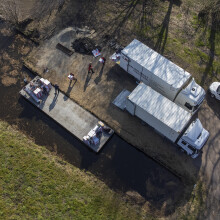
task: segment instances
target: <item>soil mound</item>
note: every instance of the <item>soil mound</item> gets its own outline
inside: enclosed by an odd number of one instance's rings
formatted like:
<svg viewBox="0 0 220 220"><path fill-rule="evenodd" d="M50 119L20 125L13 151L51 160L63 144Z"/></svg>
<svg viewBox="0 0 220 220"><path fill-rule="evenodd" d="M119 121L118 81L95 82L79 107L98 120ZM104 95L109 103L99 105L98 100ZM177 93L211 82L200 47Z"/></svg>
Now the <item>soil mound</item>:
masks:
<svg viewBox="0 0 220 220"><path fill-rule="evenodd" d="M97 48L100 52L101 51L101 47L97 45L96 44L92 39L85 37L86 38L81 38L77 39L72 43L72 47L75 51L76 52L84 54L92 54L92 51Z"/></svg>

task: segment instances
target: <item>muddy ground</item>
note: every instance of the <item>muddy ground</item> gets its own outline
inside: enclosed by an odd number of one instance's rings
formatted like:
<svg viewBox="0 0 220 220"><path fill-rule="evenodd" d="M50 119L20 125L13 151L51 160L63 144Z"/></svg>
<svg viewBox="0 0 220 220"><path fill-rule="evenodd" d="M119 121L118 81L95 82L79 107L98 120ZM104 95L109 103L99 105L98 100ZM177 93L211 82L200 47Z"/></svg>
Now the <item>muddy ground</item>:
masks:
<svg viewBox="0 0 220 220"><path fill-rule="evenodd" d="M27 25L24 30L28 33L36 27L40 35L36 36L31 36L33 40L39 41L41 45L33 50L31 56L25 60L26 64L30 66L35 71L47 78L53 83L58 82L62 91L66 92L71 98L109 124L121 136L135 146L164 163L176 172L187 179L194 180L199 176L205 181L208 187L208 198L206 202L206 212L204 215L211 218L217 216L219 212L220 189L219 188L219 154L220 150L219 135L220 128L219 123L220 117L219 113L220 105L216 100L211 99L208 94L198 114L198 115L204 126L210 133L210 137L203 151L203 153L198 159L194 160L181 153L171 144L163 139L150 128L141 124L139 120L116 108L111 103L120 91L125 88L131 91L136 85L134 79L129 76L116 65L107 58L114 52L111 48L106 46L104 41L106 34L111 39L116 39L119 44L126 46L133 38L137 38L145 43L149 46L157 50L182 67L187 69L206 90L212 81L217 81L219 76L215 74L210 75L205 72L202 76L197 72L193 72L195 66L176 55L177 51L165 51L166 46L168 45L167 36L176 36L177 32L174 30L179 30L178 34L188 42L183 44L190 46L194 43L193 38L195 31L192 27L192 23L187 13L197 9L187 1L183 3L180 1L165 1L162 6L158 9L158 1L146 8L147 1L132 1L131 5L123 1L104 1L66 1L61 10L52 11L48 14L42 14L40 18L35 20ZM71 58L67 57L59 51L50 48L54 39L50 37L54 37L67 27L87 28L95 31L93 39L103 47L102 53L108 60L103 70L98 60L91 56L78 54L76 52ZM13 69L5 70L11 73L1 79L4 84L15 83ZM74 72L78 80L76 84L69 86L69 82L66 75L70 72ZM92 76L87 76L87 65L91 60L93 64L95 72ZM146 29L144 34L139 32L139 26L146 24L149 23L152 28L149 32ZM50 71L43 75L43 67L48 67ZM155 29L159 29L159 35L153 35ZM177 16L182 13L184 15L177 21ZM219 58L215 55L214 60L218 62ZM4 59L8 59L5 53ZM132 22L135 19L137 23Z"/></svg>

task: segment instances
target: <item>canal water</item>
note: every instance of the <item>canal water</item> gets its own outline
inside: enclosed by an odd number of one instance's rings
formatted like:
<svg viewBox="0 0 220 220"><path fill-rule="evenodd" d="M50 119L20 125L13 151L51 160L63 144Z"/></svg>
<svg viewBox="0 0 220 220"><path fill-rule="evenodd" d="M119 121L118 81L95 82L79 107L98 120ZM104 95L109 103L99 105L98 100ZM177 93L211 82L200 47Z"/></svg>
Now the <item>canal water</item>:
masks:
<svg viewBox="0 0 220 220"><path fill-rule="evenodd" d="M131 199L137 200L144 204L144 201L149 201L155 208L160 209L166 204L175 208L184 190L184 187L180 180L166 169L126 142L115 134L104 147L98 155L91 151L81 142L51 119L28 102L19 95L20 89L24 86L22 73L16 77L17 83L7 86L0 83L1 104L0 107L0 119L18 127L22 132L33 138L36 144L43 145L51 151L55 152L73 165L82 169L90 171L98 178L106 183L111 189L128 195L132 195ZM21 72L27 74L30 78L35 77L24 69L20 69ZM6 52L13 54L13 50ZM4 50L10 50L7 46ZM1 70L0 74L4 74Z"/></svg>

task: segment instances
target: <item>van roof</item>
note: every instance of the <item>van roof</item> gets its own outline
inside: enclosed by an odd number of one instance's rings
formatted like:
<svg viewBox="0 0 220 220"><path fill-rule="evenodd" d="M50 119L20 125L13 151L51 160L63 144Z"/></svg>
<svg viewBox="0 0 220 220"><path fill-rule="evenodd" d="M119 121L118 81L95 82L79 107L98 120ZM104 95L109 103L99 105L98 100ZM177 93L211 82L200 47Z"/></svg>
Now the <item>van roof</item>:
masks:
<svg viewBox="0 0 220 220"><path fill-rule="evenodd" d="M140 83L133 91L128 97L129 100L134 103L165 124L174 130L178 132L182 132L182 131L191 118L191 114L176 104L157 92L150 87L144 84L145 83Z"/></svg>
<svg viewBox="0 0 220 220"><path fill-rule="evenodd" d="M131 42L131 43L122 50L122 53L150 71L157 76L165 81L170 85L177 89L184 85L186 81L190 78L191 74L186 71L172 62L167 59L163 56L159 54L155 51L148 47L146 45L135 39Z"/></svg>

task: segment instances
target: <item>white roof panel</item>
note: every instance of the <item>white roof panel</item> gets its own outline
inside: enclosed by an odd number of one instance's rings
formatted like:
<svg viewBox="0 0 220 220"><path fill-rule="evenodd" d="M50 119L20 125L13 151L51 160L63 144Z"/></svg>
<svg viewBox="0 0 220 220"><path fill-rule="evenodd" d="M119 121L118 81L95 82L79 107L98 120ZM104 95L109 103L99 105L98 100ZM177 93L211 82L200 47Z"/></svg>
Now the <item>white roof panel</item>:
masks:
<svg viewBox="0 0 220 220"><path fill-rule="evenodd" d="M175 88L179 88L189 79L191 75L183 69L175 64L145 45L139 41L135 39L132 42L122 50L122 53L130 58L153 73L157 76L165 81L170 85L171 85Z"/></svg>
<svg viewBox="0 0 220 220"><path fill-rule="evenodd" d="M191 118L191 114L176 104L160 94L148 86L143 83L140 83L133 91L129 96L128 99L132 102L139 106L150 114L152 115L174 130L178 132L181 132L190 119Z"/></svg>

